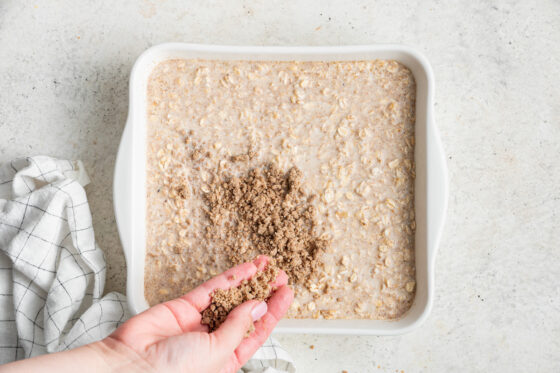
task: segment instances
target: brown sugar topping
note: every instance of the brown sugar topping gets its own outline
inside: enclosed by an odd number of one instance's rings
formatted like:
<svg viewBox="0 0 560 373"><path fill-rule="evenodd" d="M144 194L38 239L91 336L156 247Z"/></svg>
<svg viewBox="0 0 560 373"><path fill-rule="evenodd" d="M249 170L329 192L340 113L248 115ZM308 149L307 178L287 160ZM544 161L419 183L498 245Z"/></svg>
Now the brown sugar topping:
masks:
<svg viewBox="0 0 560 373"><path fill-rule="evenodd" d="M231 162L247 162L254 159L257 155L257 153L251 149L250 149L246 152L247 153L234 155L230 157Z"/></svg>
<svg viewBox="0 0 560 373"><path fill-rule="evenodd" d="M206 233L225 248L231 261L236 264L249 260L259 254L269 255L276 260L276 264L288 274L291 283L305 284L318 265L318 255L328 246L328 241L320 238L313 232L316 225L314 209L302 187L302 172L294 167L286 173L281 172L275 165L269 164L262 167L253 169L243 176L226 178L211 185L210 191L206 196L209 218L212 223Z"/></svg>
<svg viewBox="0 0 560 373"><path fill-rule="evenodd" d="M228 314L237 306L249 300L255 300L264 301L268 299L274 289L270 284L275 280L278 274L278 268L270 262L266 269L258 272L249 280L244 280L238 287L227 289L218 289L213 292L211 305L202 312L202 319L201 323L209 326L210 332L216 330L225 320Z"/></svg>

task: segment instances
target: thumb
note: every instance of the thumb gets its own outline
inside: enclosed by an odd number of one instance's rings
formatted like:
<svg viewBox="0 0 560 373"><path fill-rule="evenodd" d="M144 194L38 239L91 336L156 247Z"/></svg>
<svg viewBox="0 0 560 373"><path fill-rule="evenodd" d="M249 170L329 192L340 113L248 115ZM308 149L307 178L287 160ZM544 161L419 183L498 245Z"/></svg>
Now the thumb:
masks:
<svg viewBox="0 0 560 373"><path fill-rule="evenodd" d="M252 301L248 301L238 306L231 311L225 320L216 331L212 333L215 339L216 344L220 349L228 355L232 353L244 339L252 323L256 321L266 314L267 310L267 303L263 301L259 302L259 301L254 300Z"/></svg>

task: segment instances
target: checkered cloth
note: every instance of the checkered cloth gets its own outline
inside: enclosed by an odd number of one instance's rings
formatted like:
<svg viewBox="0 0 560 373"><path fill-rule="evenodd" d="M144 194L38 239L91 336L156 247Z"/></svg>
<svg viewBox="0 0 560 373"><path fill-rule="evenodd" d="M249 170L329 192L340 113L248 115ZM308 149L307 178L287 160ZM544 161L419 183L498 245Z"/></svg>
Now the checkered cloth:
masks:
<svg viewBox="0 0 560 373"><path fill-rule="evenodd" d="M83 186L90 182L80 161L73 162L41 156L18 159L0 166L0 363L76 347L104 338L127 319L129 315L125 297L117 293L110 293L102 297L106 270L103 254L95 241L91 215ZM241 371L248 373L296 372L291 358L274 340L269 339Z"/></svg>
<svg viewBox="0 0 560 373"><path fill-rule="evenodd" d="M257 351L254 355L242 368L239 373L295 373L296 369L293 361L291 357L274 338L269 338Z"/></svg>

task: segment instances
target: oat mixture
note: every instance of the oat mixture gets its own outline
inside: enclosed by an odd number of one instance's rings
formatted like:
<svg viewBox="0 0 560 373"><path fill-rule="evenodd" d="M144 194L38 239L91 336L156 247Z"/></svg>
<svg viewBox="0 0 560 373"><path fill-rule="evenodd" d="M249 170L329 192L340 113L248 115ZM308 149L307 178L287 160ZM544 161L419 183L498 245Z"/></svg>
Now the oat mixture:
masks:
<svg viewBox="0 0 560 373"><path fill-rule="evenodd" d="M303 264L290 267L291 260L278 251L274 255L283 269L295 268L290 278L297 296L287 317L303 318L392 319L401 317L410 307L415 291L414 238L414 129L415 81L409 69L395 61L283 62L168 60L155 67L148 82L147 235L145 282L145 297L151 305L176 297L226 269L245 255L261 250L270 242L290 253L300 251ZM255 177L262 179L249 188L280 184L281 188L267 195L277 202L265 204L265 211L271 214L295 210L303 230L297 230L299 246L281 242L265 229L285 229L272 218L259 229L251 208L239 215L244 202L231 193L233 182L248 186ZM234 221L214 219L219 215L236 213ZM232 238L239 234L249 240L232 246ZM290 197L290 173L298 192ZM257 194L244 201L257 201Z"/></svg>
<svg viewBox="0 0 560 373"><path fill-rule="evenodd" d="M249 300L255 300L264 301L268 299L274 289L270 284L276 279L278 272L278 268L273 264L269 264L264 271L257 272L251 279L243 281L239 286L225 290L219 289L213 292L211 305L202 312L202 324L209 326L209 331L211 332L217 329L226 319L228 314L237 306Z"/></svg>

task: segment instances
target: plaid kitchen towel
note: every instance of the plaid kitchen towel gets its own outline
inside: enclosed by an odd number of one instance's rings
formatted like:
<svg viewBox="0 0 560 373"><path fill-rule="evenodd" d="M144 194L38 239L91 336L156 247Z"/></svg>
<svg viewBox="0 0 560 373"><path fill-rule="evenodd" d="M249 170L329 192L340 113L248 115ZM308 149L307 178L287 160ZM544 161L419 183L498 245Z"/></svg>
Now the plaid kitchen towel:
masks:
<svg viewBox="0 0 560 373"><path fill-rule="evenodd" d="M76 347L104 338L127 319L129 315L125 297L117 293L110 293L102 297L106 270L103 254L95 241L91 215L85 192L83 188L89 181L81 162L61 160L43 156L18 159L0 166L0 363ZM249 373L296 372L291 358L274 340L269 339L241 371Z"/></svg>

